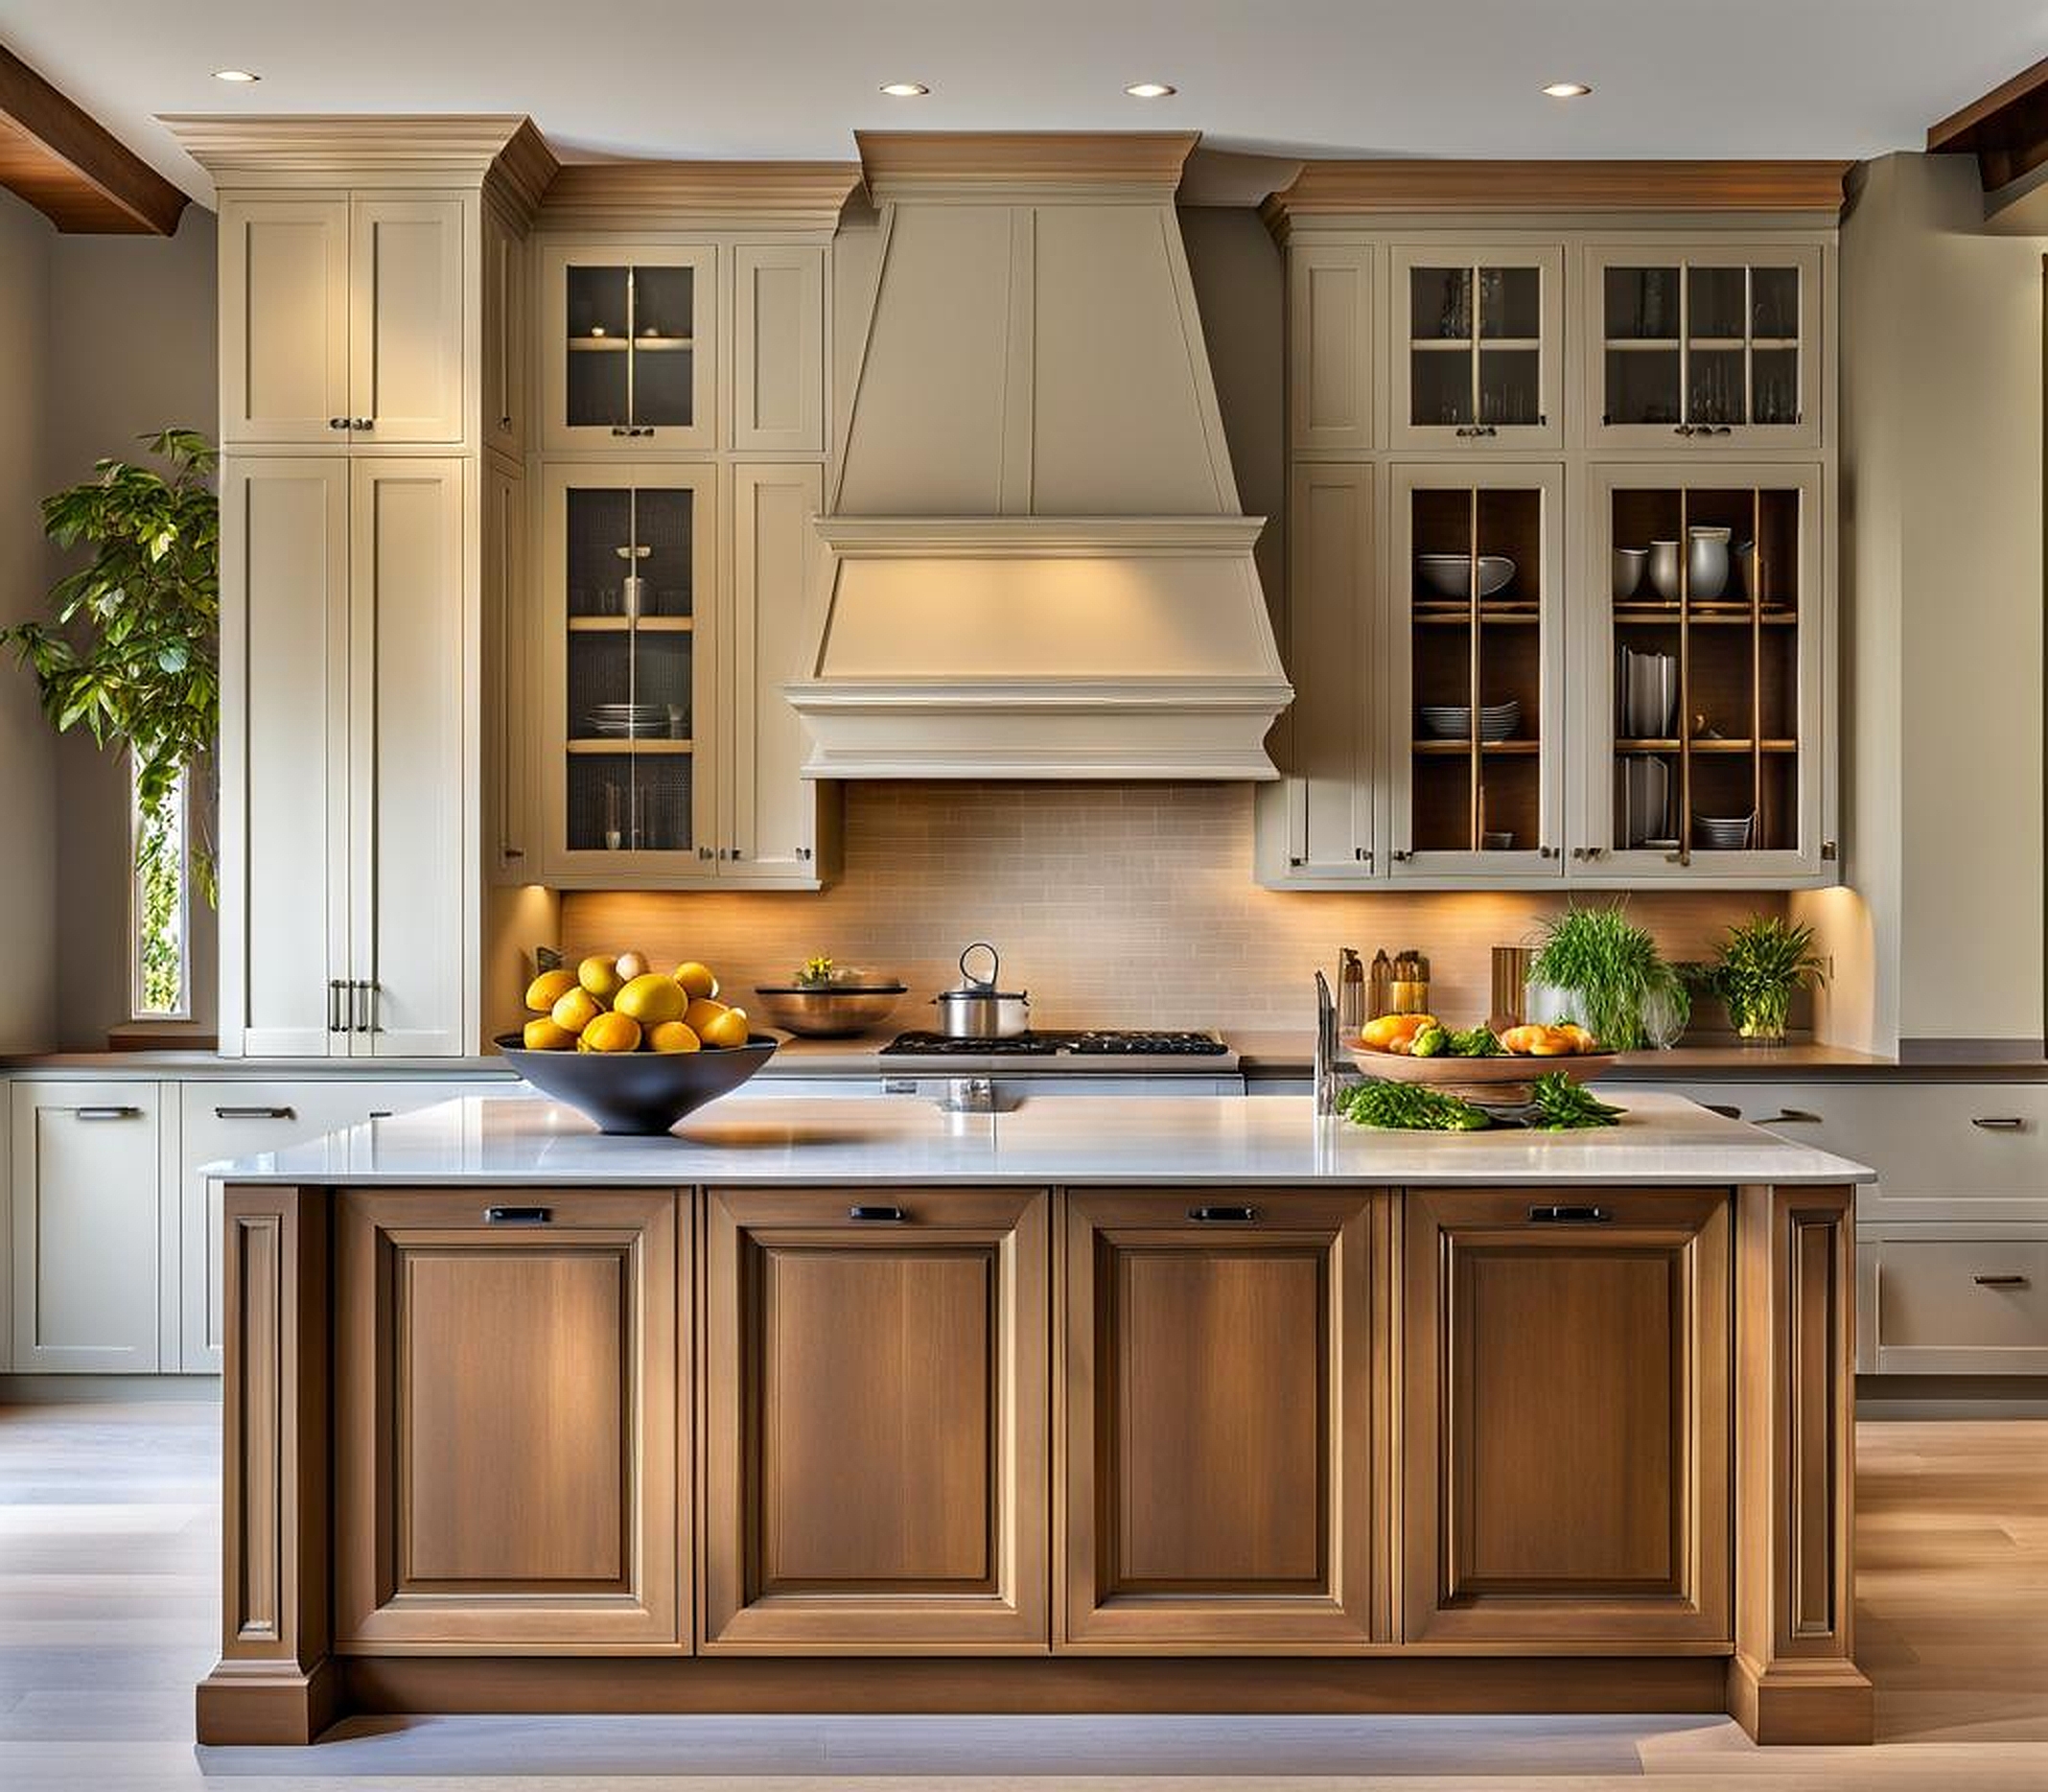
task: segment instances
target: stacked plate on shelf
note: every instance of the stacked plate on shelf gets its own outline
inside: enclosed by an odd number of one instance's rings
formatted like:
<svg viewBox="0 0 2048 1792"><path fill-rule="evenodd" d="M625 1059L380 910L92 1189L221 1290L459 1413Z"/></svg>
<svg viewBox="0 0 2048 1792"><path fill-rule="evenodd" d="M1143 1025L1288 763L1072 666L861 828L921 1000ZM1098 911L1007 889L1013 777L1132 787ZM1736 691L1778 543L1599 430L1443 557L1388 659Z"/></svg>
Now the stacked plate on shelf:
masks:
<svg viewBox="0 0 2048 1792"><path fill-rule="evenodd" d="M613 703L593 706L587 713L587 720L595 734L611 738L642 738L665 735L669 728L668 709L665 705L651 703Z"/></svg>
<svg viewBox="0 0 2048 1792"><path fill-rule="evenodd" d="M1471 710L1469 706L1440 706L1423 705L1419 710L1425 729L1433 736L1449 739L1469 738L1471 730ZM1511 699L1504 702L1481 707L1479 735L1483 742L1498 742L1513 738L1519 730L1522 712L1519 701Z"/></svg>
<svg viewBox="0 0 2048 1792"><path fill-rule="evenodd" d="M1746 849L1751 844L1755 812L1736 817L1709 817L1695 812L1692 819L1694 845L1705 849L1735 850Z"/></svg>

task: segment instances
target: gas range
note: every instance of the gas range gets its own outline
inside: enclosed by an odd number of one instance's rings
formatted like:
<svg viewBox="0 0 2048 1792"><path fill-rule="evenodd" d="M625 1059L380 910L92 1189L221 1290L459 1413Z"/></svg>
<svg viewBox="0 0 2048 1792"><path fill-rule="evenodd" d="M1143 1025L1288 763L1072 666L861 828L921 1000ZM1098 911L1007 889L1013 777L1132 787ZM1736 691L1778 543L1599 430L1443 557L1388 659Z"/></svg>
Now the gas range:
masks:
<svg viewBox="0 0 2048 1792"><path fill-rule="evenodd" d="M923 1096L955 1112L1001 1112L1032 1094L1243 1094L1237 1053L1216 1033L1199 1030L1085 1030L1036 1031L1004 1038L962 1038L927 1032L903 1033L877 1051L885 1093Z"/></svg>
<svg viewBox="0 0 2048 1792"><path fill-rule="evenodd" d="M910 1032L899 1035L879 1050L879 1056L924 1059L998 1057L1033 1059L1168 1058L1235 1059L1223 1040L1214 1032L1195 1030L1089 1030L1032 1031L1007 1037L959 1037L929 1032Z"/></svg>

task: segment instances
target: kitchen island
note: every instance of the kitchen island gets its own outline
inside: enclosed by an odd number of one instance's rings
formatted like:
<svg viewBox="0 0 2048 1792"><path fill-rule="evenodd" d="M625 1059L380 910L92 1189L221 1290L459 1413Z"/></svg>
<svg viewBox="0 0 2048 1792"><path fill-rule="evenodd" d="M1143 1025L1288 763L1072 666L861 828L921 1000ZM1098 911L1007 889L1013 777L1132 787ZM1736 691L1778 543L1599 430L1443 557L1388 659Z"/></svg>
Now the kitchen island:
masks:
<svg viewBox="0 0 2048 1792"><path fill-rule="evenodd" d="M1642 1095L1618 1128L1564 1135L1367 1133L1293 1099L1034 1100L1000 1115L947 1114L921 1101L725 1100L660 1140L603 1138L572 1111L528 1097L465 1100L232 1165L227 1175L223 1651L198 1695L202 1743L306 1742L349 1712L699 1711L1729 1711L1760 1741L1868 1741L1872 1700L1851 1644L1853 1190L1867 1170L1663 1096Z"/></svg>

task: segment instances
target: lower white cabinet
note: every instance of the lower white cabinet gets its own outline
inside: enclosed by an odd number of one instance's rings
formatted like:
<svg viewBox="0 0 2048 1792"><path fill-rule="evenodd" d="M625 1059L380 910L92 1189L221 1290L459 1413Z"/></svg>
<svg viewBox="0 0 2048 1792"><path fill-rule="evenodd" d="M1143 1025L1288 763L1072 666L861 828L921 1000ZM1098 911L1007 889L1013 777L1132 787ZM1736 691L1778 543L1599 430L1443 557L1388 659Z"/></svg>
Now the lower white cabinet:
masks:
<svg viewBox="0 0 2048 1792"><path fill-rule="evenodd" d="M16 1082L12 1091L12 1366L14 1372L147 1373L174 1366L175 1334L163 1296L162 1266L176 1252L175 1218L160 1200L163 1091L151 1082Z"/></svg>

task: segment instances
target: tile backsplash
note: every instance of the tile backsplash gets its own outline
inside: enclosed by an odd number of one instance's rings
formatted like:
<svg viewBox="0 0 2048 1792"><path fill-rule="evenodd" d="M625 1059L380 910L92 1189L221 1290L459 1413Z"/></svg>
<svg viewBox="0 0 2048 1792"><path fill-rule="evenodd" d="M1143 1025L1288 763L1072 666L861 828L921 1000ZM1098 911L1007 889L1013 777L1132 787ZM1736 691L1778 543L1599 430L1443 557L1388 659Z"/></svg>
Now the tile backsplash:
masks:
<svg viewBox="0 0 2048 1792"><path fill-rule="evenodd" d="M845 876L825 894L568 893L562 900L562 945L570 955L639 948L664 965L689 956L712 964L737 1001L757 983L783 981L813 953L901 977L911 988L896 1024L927 1024L929 995L958 980L957 956L971 941L989 940L1002 954L1004 987L1029 989L1036 1025L1215 1026L1243 1031L1313 1025L1312 970L1336 966L1338 946L1418 948L1431 957L1436 1009L1459 1019L1483 1017L1488 1005L1490 946L1524 943L1565 897L1528 893L1275 893L1252 882L1252 787L1243 784L854 783L847 788ZM1726 922L1755 911L1783 913L1780 894L1637 892L1627 907L1673 959L1705 955Z"/></svg>

